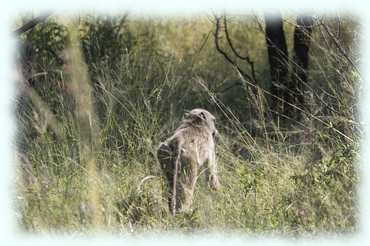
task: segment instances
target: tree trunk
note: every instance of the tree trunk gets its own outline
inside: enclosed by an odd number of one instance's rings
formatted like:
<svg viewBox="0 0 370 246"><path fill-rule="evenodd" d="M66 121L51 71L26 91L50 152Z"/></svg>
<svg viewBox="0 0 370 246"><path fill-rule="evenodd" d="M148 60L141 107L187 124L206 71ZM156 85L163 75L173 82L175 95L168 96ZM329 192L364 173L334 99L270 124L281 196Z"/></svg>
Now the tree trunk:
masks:
<svg viewBox="0 0 370 246"><path fill-rule="evenodd" d="M302 15L298 15L296 22L296 26L294 32L294 51L292 77L292 82L290 86L290 96L289 101L294 103L298 107L304 110L308 110L305 104L305 99L304 95L308 88L307 84L308 80L309 51L311 39L313 20L312 16ZM302 113L296 109L291 111L293 115L292 116L296 121L301 122L302 120Z"/></svg>
<svg viewBox="0 0 370 246"><path fill-rule="evenodd" d="M270 106L273 112L274 117L273 118L275 122L278 126L282 124L284 119L283 115L287 113L286 111L289 110L288 106L286 104L286 100L288 97L288 92L286 87L288 79L288 54L286 41L283 28L283 21L280 13L273 13L265 17L265 35L267 46L269 65L270 63L270 71L272 83L271 88L271 92L273 96L271 99ZM277 99L276 97L283 99L281 100Z"/></svg>

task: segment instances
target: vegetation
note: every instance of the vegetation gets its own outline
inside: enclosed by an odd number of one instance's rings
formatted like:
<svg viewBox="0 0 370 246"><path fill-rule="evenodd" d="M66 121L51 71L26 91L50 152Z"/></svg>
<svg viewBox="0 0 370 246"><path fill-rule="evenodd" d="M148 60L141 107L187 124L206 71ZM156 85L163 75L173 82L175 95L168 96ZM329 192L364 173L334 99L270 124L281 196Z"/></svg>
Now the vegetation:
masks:
<svg viewBox="0 0 370 246"><path fill-rule="evenodd" d="M87 15L79 18L78 22L65 23L50 16L46 22L19 36L22 42L31 44L31 54L26 61L22 61L24 79L16 107L19 132L17 140L19 162L17 172L15 203L20 228L32 232L48 231L89 232L99 230L127 233L168 230L191 232L218 230L236 230L246 233L280 232L290 235L326 232L348 232L356 230L356 188L357 184L356 165L359 149L359 124L356 118L357 91L361 77L352 62L357 60L358 23L349 18L314 20L309 55L308 78L309 90L305 91L306 106L298 108L303 117L293 124L282 126L270 118L277 113L269 106L281 100L272 94L270 72L264 29L264 18L253 16L228 16L229 33L235 47L241 53L247 53L253 62L257 81L252 82L241 75L216 49L214 37L215 19L211 16L171 19L162 18L150 19L128 15L111 17ZM163 192L165 184L155 156L157 147L176 127L184 112L197 107L206 108L217 117L217 126L221 134L217 149L217 157L220 168L221 191L210 191L203 176L197 186L193 212L171 217ZM289 54L293 53L294 16L284 16L284 30ZM222 35L219 43L228 53L232 52ZM249 64L240 62L238 66L249 72Z"/></svg>

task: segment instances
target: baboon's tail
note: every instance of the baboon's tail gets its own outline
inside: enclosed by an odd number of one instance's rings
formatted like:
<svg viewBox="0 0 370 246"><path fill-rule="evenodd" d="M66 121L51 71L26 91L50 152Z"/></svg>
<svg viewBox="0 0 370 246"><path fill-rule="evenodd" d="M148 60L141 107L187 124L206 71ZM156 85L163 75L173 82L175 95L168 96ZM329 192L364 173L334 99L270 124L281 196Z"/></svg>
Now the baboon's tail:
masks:
<svg viewBox="0 0 370 246"><path fill-rule="evenodd" d="M180 167L180 162L181 148L179 144L178 147L178 148L175 153L176 158L174 167L173 178L173 189L171 201L171 211L173 216L175 216L176 212L177 200L176 198L177 194L177 182L178 174Z"/></svg>

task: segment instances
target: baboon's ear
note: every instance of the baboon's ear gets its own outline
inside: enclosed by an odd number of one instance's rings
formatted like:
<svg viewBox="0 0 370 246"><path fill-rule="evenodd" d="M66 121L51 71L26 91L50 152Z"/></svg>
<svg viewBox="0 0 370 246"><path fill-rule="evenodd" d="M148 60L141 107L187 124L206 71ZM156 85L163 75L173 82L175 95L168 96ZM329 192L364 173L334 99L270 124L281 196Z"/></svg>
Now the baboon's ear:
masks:
<svg viewBox="0 0 370 246"><path fill-rule="evenodd" d="M215 129L212 133L212 136L215 142L217 143L219 141L220 137L220 136L219 132Z"/></svg>
<svg viewBox="0 0 370 246"><path fill-rule="evenodd" d="M191 115L191 114L189 111L185 111L184 116L183 114L183 119L189 119Z"/></svg>
<svg viewBox="0 0 370 246"><path fill-rule="evenodd" d="M204 120L206 120L206 116L204 112L200 112L199 114L200 115L198 116Z"/></svg>

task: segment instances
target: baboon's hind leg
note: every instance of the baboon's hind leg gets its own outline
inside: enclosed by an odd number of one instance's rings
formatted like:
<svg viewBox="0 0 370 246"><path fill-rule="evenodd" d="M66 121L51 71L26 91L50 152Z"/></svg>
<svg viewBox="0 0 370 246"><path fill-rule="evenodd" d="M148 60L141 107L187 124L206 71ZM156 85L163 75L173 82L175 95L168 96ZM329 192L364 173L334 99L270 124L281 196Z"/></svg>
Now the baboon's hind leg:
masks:
<svg viewBox="0 0 370 246"><path fill-rule="evenodd" d="M179 172L179 185L177 186L181 187L181 189L179 195L179 200L181 200L181 207L178 209L185 212L188 211L192 207L194 192L198 175L198 168L196 163L194 163L190 160L183 160L183 165L180 171Z"/></svg>

